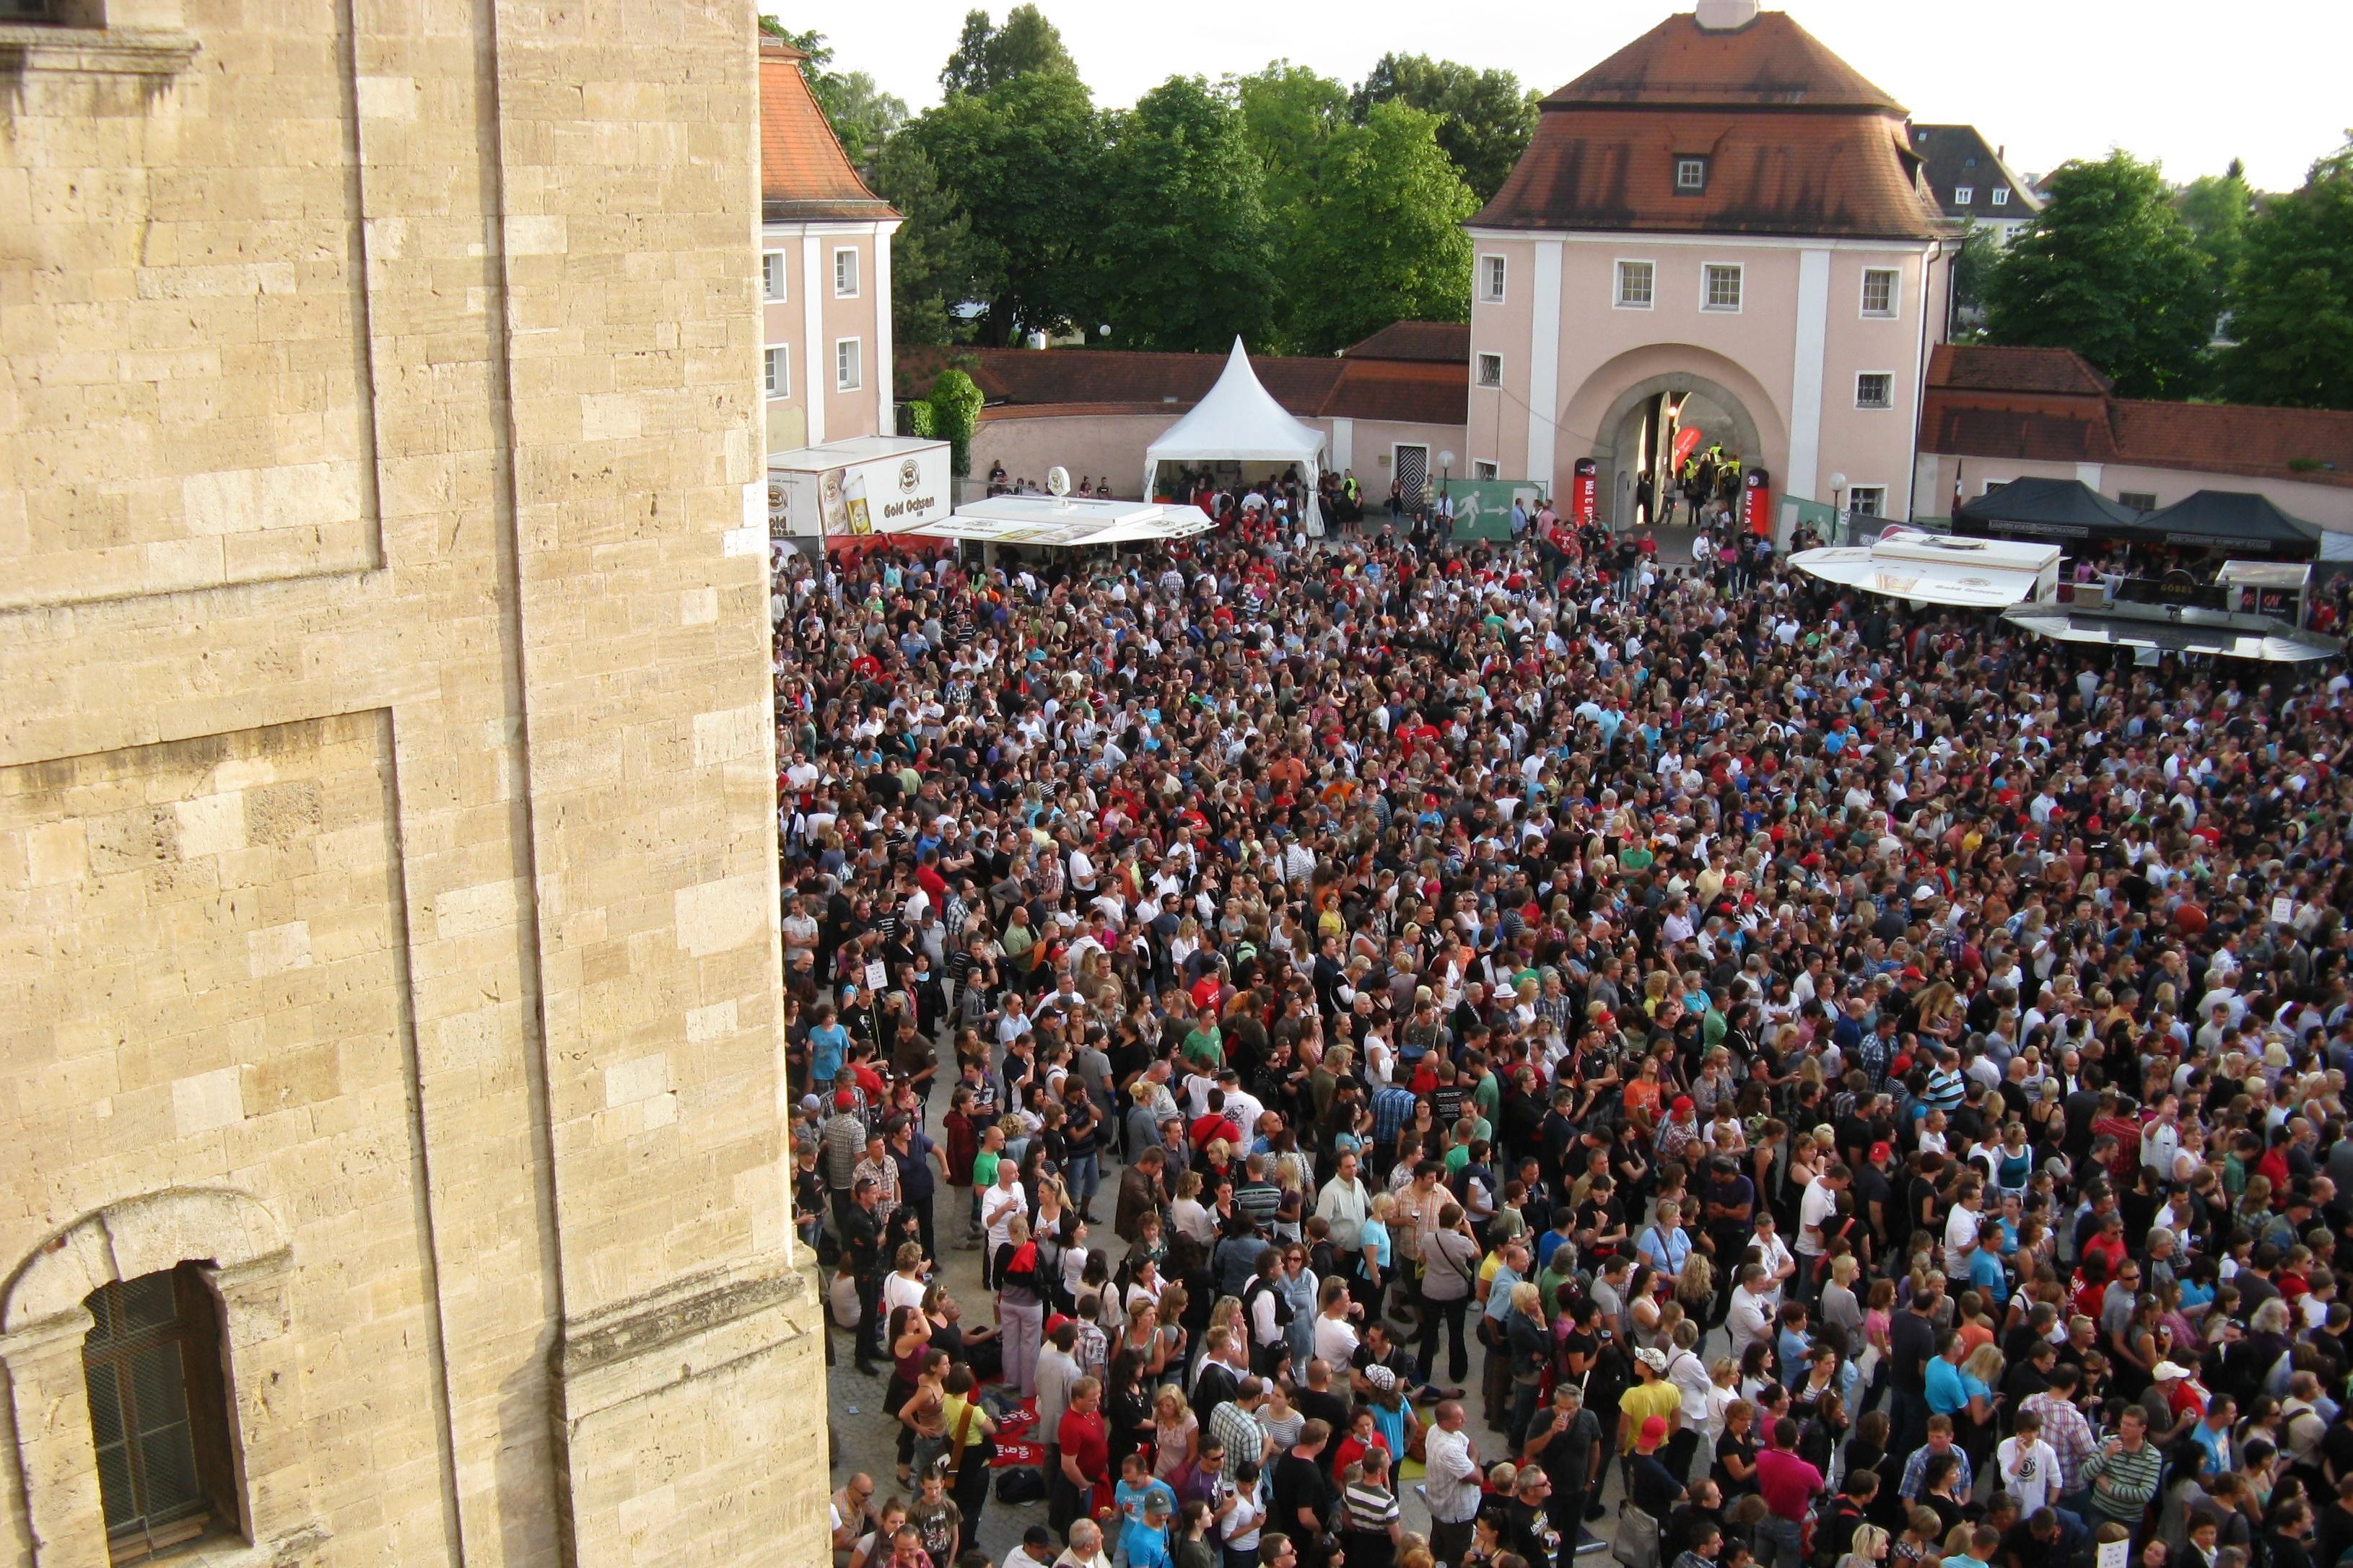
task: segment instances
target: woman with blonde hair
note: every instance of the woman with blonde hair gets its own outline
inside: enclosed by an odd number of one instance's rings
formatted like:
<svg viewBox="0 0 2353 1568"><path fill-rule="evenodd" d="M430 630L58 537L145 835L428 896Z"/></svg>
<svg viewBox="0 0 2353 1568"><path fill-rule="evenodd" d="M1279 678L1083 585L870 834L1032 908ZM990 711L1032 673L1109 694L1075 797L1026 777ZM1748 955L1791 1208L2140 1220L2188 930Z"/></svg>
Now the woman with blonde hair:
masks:
<svg viewBox="0 0 2353 1568"><path fill-rule="evenodd" d="M1165 1481L1180 1470L1189 1470L1198 1452L1199 1428L1198 1421L1178 1386L1165 1384L1155 1396L1153 1477Z"/></svg>
<svg viewBox="0 0 2353 1568"><path fill-rule="evenodd" d="M1884 1528L1873 1523L1857 1525L1847 1552L1839 1559L1836 1568L1879 1568L1889 1557L1892 1540Z"/></svg>

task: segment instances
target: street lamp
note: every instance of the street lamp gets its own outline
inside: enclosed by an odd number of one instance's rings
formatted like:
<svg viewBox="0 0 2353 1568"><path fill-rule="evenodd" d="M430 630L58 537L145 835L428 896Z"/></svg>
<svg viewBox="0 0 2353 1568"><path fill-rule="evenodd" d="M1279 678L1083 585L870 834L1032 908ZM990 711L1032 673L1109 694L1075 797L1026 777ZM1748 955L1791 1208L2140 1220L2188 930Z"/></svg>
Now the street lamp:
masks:
<svg viewBox="0 0 2353 1568"><path fill-rule="evenodd" d="M1831 473L1828 481L1833 492L1833 542L1842 542L1847 532L1845 514L1842 503L1842 495L1848 485L1848 477L1842 471Z"/></svg>

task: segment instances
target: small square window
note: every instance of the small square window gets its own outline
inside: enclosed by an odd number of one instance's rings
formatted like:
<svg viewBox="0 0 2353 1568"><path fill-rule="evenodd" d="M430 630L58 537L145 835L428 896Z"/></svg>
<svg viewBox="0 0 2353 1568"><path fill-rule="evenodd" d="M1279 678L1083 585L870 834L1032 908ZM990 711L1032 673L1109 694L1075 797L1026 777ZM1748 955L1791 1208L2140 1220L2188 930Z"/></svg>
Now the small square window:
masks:
<svg viewBox="0 0 2353 1568"><path fill-rule="evenodd" d="M849 392L859 390L862 384L861 342L859 339L852 338L836 341L837 391Z"/></svg>
<svg viewBox="0 0 2353 1568"><path fill-rule="evenodd" d="M1884 517L1885 486L1854 486L1850 492L1849 511L1855 516Z"/></svg>
<svg viewBox="0 0 2353 1568"><path fill-rule="evenodd" d="M1481 353L1477 356L1478 384L1486 387L1500 387L1503 383L1503 358L1499 353Z"/></svg>
<svg viewBox="0 0 2353 1568"><path fill-rule="evenodd" d="M1962 206L1969 205L1973 202L1975 192L1973 186L1956 186L1954 196L1955 205Z"/></svg>
<svg viewBox="0 0 2353 1568"><path fill-rule="evenodd" d="M763 254L763 274L764 294L766 301L778 302L786 300L788 274L786 253L770 251Z"/></svg>
<svg viewBox="0 0 2353 1568"><path fill-rule="evenodd" d="M1894 268L1865 268L1862 274L1862 311L1867 317L1889 318L1895 315L1900 274Z"/></svg>
<svg viewBox="0 0 2353 1568"><path fill-rule="evenodd" d="M1494 461L1482 460L1473 460L1473 480L1483 481L1493 481L1499 478L1498 465Z"/></svg>
<svg viewBox="0 0 2353 1568"><path fill-rule="evenodd" d="M1738 312L1742 305L1742 268L1735 264L1706 264L1704 268L1704 309L1713 311Z"/></svg>
<svg viewBox="0 0 2353 1568"><path fill-rule="evenodd" d="M1865 409L1889 409L1893 407L1893 375L1889 373L1866 373L1858 374L1856 385L1856 407Z"/></svg>
<svg viewBox="0 0 2353 1568"><path fill-rule="evenodd" d="M1486 256L1482 258L1482 298L1485 302L1502 302L1505 296L1506 258L1500 256Z"/></svg>
<svg viewBox="0 0 2353 1568"><path fill-rule="evenodd" d="M765 391L768 397L783 397L790 395L790 351L786 345L768 347L765 352Z"/></svg>
<svg viewBox="0 0 2353 1568"><path fill-rule="evenodd" d="M859 252L853 247L840 247L834 251L834 273L835 293L837 298L854 298L860 293L859 268Z"/></svg>
<svg viewBox="0 0 2353 1568"><path fill-rule="evenodd" d="M2007 186L1996 186L1990 192L1990 202L1993 206L2006 206L2009 203L2010 192Z"/></svg>
<svg viewBox="0 0 2353 1568"><path fill-rule="evenodd" d="M2154 492L2127 491L2119 490L2117 500L2121 504L2144 511L2154 511L2158 506L2158 498Z"/></svg>
<svg viewBox="0 0 2353 1568"><path fill-rule="evenodd" d="M1675 188L1678 194L1696 194L1704 192L1706 186L1707 161L1704 157L1678 157L1675 161Z"/></svg>
<svg viewBox="0 0 2353 1568"><path fill-rule="evenodd" d="M1617 265L1617 283L1616 302L1619 307L1648 309L1653 305L1655 273L1654 264L1648 261L1619 261Z"/></svg>

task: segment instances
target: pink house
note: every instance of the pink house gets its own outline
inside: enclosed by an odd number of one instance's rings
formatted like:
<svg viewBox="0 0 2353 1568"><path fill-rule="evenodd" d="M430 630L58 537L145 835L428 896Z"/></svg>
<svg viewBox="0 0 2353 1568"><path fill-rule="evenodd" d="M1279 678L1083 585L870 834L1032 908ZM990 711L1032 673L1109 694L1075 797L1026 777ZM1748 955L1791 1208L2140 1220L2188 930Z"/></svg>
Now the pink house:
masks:
<svg viewBox="0 0 2353 1568"><path fill-rule="evenodd" d="M1904 109L1780 12L1760 12L1753 0L1702 0L1696 14L1675 15L1544 100L1531 145L1495 197L1471 221L1474 262L1465 467L1474 475L1546 479L1566 496L1578 458L1594 459L1601 519L1636 523L1641 475L1662 484L1678 431L1697 426L1701 442L1767 471L1774 493L1904 516L1914 488L1921 392L1931 351L1943 340L1950 268L1960 237L1925 184Z"/></svg>

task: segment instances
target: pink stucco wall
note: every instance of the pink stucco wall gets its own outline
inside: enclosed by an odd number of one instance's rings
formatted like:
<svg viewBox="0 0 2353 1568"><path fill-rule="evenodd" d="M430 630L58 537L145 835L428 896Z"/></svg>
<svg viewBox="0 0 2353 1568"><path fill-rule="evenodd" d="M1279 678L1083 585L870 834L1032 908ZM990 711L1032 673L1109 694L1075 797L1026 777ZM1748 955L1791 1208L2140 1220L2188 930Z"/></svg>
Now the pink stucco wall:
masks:
<svg viewBox="0 0 2353 1568"><path fill-rule="evenodd" d="M2353 487L2130 465L2025 461L1928 454L1920 460L1914 503L1917 515L1940 518L1952 514L1957 474L1964 500L1976 498L1992 485L2021 478L2078 479L2112 500L2128 491L2155 497L2157 506L2168 506L2201 489L2255 492L2264 495L2291 517L2333 531L2353 533Z"/></svg>

